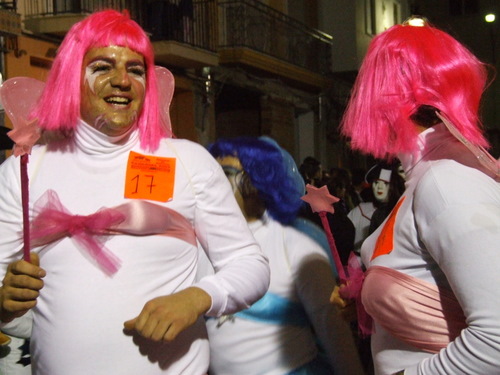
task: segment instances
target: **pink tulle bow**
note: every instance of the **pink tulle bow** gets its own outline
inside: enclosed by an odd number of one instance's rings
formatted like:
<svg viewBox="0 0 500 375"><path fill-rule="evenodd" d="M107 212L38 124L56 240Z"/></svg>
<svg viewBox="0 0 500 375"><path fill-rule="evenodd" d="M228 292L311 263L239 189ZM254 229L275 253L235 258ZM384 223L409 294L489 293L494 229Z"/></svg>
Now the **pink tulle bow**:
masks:
<svg viewBox="0 0 500 375"><path fill-rule="evenodd" d="M98 236L106 234L109 229L125 220L125 215L116 209L104 208L93 214L87 216L73 215L67 211L60 201L55 191L49 190L35 203L35 211L39 211L39 214L33 219L31 227L31 237L32 245L37 246L43 245L60 239L67 236L72 238L89 253L108 274L113 274L118 270L120 263L119 259L106 248L103 243L104 239Z"/></svg>
<svg viewBox="0 0 500 375"><path fill-rule="evenodd" d="M354 299L356 304L359 334L363 337L367 337L373 333L373 322L371 316L366 311L361 300L361 290L365 276L360 263L355 253L352 251L349 257L347 270L348 272L347 282L339 289L340 296L345 299Z"/></svg>
<svg viewBox="0 0 500 375"><path fill-rule="evenodd" d="M85 216L71 214L65 208L54 191L48 190L35 204L34 211L39 213L32 222L32 231L31 238L34 246L42 246L68 236L72 238L90 254L107 273L112 274L117 271L120 263L118 258L111 253L104 245L105 235L113 235L126 234L134 236L163 235L173 237L186 242L197 248L197 238L191 223L184 216L172 209L142 200L133 200L113 208L103 208L93 214Z"/></svg>

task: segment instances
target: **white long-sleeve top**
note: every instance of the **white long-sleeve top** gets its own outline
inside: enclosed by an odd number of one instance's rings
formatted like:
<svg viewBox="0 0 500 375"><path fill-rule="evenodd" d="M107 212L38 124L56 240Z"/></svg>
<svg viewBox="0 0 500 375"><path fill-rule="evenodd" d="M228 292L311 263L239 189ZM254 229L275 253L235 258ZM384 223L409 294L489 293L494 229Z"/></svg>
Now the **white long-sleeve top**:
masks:
<svg viewBox="0 0 500 375"><path fill-rule="evenodd" d="M500 184L482 172L473 154L449 133L442 123L419 134L419 151L413 155L400 155L407 178L404 200L397 214L394 229L394 244L392 252L371 259L376 241L385 223L380 226L364 243L362 249L363 263L369 267L374 265L387 267L453 291L465 315L468 327L444 349L437 354L423 352L393 337L380 326L376 324L376 331L372 338L372 349L377 375L388 375L405 368L405 375L471 375L500 374Z"/></svg>
<svg viewBox="0 0 500 375"><path fill-rule="evenodd" d="M271 279L269 293L303 306L311 325L295 325L249 319L238 316L207 320L211 356L210 373L217 375L283 375L313 360L318 353L317 340L322 344L335 373L349 375L363 373L349 328L329 301L329 296L335 284L327 254L320 245L301 232L290 226L284 226L271 218L266 214L263 218L249 223L250 228L268 259L271 269Z"/></svg>
<svg viewBox="0 0 500 375"><path fill-rule="evenodd" d="M195 278L198 265L198 247L173 237L161 235L140 236L120 235L108 236L105 246L123 262L117 273L109 277L68 237L49 245L33 249L39 252L41 265L47 272L37 306L33 311L32 356L34 375L110 375L205 374L208 367L208 344L202 319L184 332L172 343L157 343L124 333L122 323L137 316L147 301L160 296L169 295L194 285L206 291L212 297L212 305L207 315L217 316L245 308L264 294L269 284L269 269L267 261L253 237L238 207L226 178L219 165L203 147L187 140L163 139L157 151L150 153L140 148L137 130L122 138L111 138L82 122L75 131L74 140L34 147L29 161L30 193L30 206L49 189L55 190L65 208L73 214L86 215L94 213L102 207L112 207L125 203L124 186L129 151L176 159L173 199L167 202L152 202L174 210L183 215L193 226L198 240L218 272L197 282ZM19 159L12 157L0 166L0 263L3 275L8 264L22 257L22 217L19 170Z"/></svg>

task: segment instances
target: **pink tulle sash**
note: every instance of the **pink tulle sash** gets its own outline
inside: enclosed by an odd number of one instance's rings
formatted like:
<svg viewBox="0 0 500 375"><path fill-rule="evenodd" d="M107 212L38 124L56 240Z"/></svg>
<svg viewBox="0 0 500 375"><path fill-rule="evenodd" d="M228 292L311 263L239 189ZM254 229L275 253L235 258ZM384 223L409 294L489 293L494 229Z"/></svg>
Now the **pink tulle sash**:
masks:
<svg viewBox="0 0 500 375"><path fill-rule="evenodd" d="M445 347L459 335L462 330L467 327L462 309L451 291L439 288L434 285L386 267L371 266L366 273L362 291L362 298L363 304L370 315L386 330L393 336L422 350L432 353L436 353L441 349Z"/></svg>
<svg viewBox="0 0 500 375"><path fill-rule="evenodd" d="M194 230L188 220L174 210L145 201L137 200L112 208L103 208L93 214L87 216L73 215L62 205L56 193L49 189L35 204L34 210L37 215L32 221L31 230L31 240L34 247L48 244L66 237L70 237L80 246L88 252L109 275L114 273L120 268L120 260L104 246L106 235L115 234L126 234L139 236L157 234L166 235L180 239L192 245L197 246Z"/></svg>

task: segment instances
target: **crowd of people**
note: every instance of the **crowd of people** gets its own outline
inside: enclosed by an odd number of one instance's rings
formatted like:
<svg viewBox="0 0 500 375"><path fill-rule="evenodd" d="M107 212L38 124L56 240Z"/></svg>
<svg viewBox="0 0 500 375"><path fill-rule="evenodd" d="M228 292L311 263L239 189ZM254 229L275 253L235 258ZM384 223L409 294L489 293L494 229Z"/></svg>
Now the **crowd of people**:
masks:
<svg viewBox="0 0 500 375"><path fill-rule="evenodd" d="M383 222L393 208L405 189L405 177L398 160L393 160L389 163L384 161L377 162L368 169L357 168L352 170L337 167L323 168L321 162L316 157L308 156L300 163L299 170L306 184L310 184L316 187L326 186L330 194L338 198L338 202L334 203L334 213L327 215L330 227L334 237L343 264L347 264L349 256L352 251L358 253L364 240ZM308 206L303 206L300 215L314 222L320 227L323 226L318 216Z"/></svg>
<svg viewBox="0 0 500 375"><path fill-rule="evenodd" d="M155 67L152 43L143 29L124 12L107 10L94 13L71 27L59 49L42 93L35 105L21 137L10 132L17 153L0 164L0 330L0 373L6 375L168 374L177 375L363 375L475 375L500 373L500 297L496 282L500 263L500 165L484 150L488 145L479 124L479 103L488 79L484 65L456 40L432 26L397 25L374 37L357 79L341 128L353 147L381 160L367 170L323 169L320 160L307 156L298 167L289 153L270 137L243 137L219 139L208 147L173 137L168 112L161 110L173 98L173 76L167 69ZM331 207L324 222L314 208L303 201L306 185L327 190ZM366 312L375 325L368 342L359 339L352 310ZM359 259L358 280L338 278L352 259ZM342 266L333 263L331 251L337 250Z"/></svg>

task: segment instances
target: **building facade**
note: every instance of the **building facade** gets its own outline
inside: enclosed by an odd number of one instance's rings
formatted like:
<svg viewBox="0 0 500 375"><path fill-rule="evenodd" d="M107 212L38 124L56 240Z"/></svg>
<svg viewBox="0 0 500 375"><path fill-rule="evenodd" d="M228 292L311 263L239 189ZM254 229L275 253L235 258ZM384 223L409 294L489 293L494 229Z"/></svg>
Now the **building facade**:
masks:
<svg viewBox="0 0 500 375"><path fill-rule="evenodd" d="M90 13L103 8L128 9L132 17L150 34L155 48L157 64L167 67L175 74L176 86L171 112L174 134L206 145L217 138L241 135L269 135L289 151L299 164L307 156L315 156L326 167L353 167L367 165L366 158L351 152L338 133L338 126L357 70L373 35L407 18L411 8L406 0L143 0L22 0L0 3L1 10L17 20L17 29L2 31L1 71L3 79L19 76L27 76L44 80L60 43L69 27Z"/></svg>

